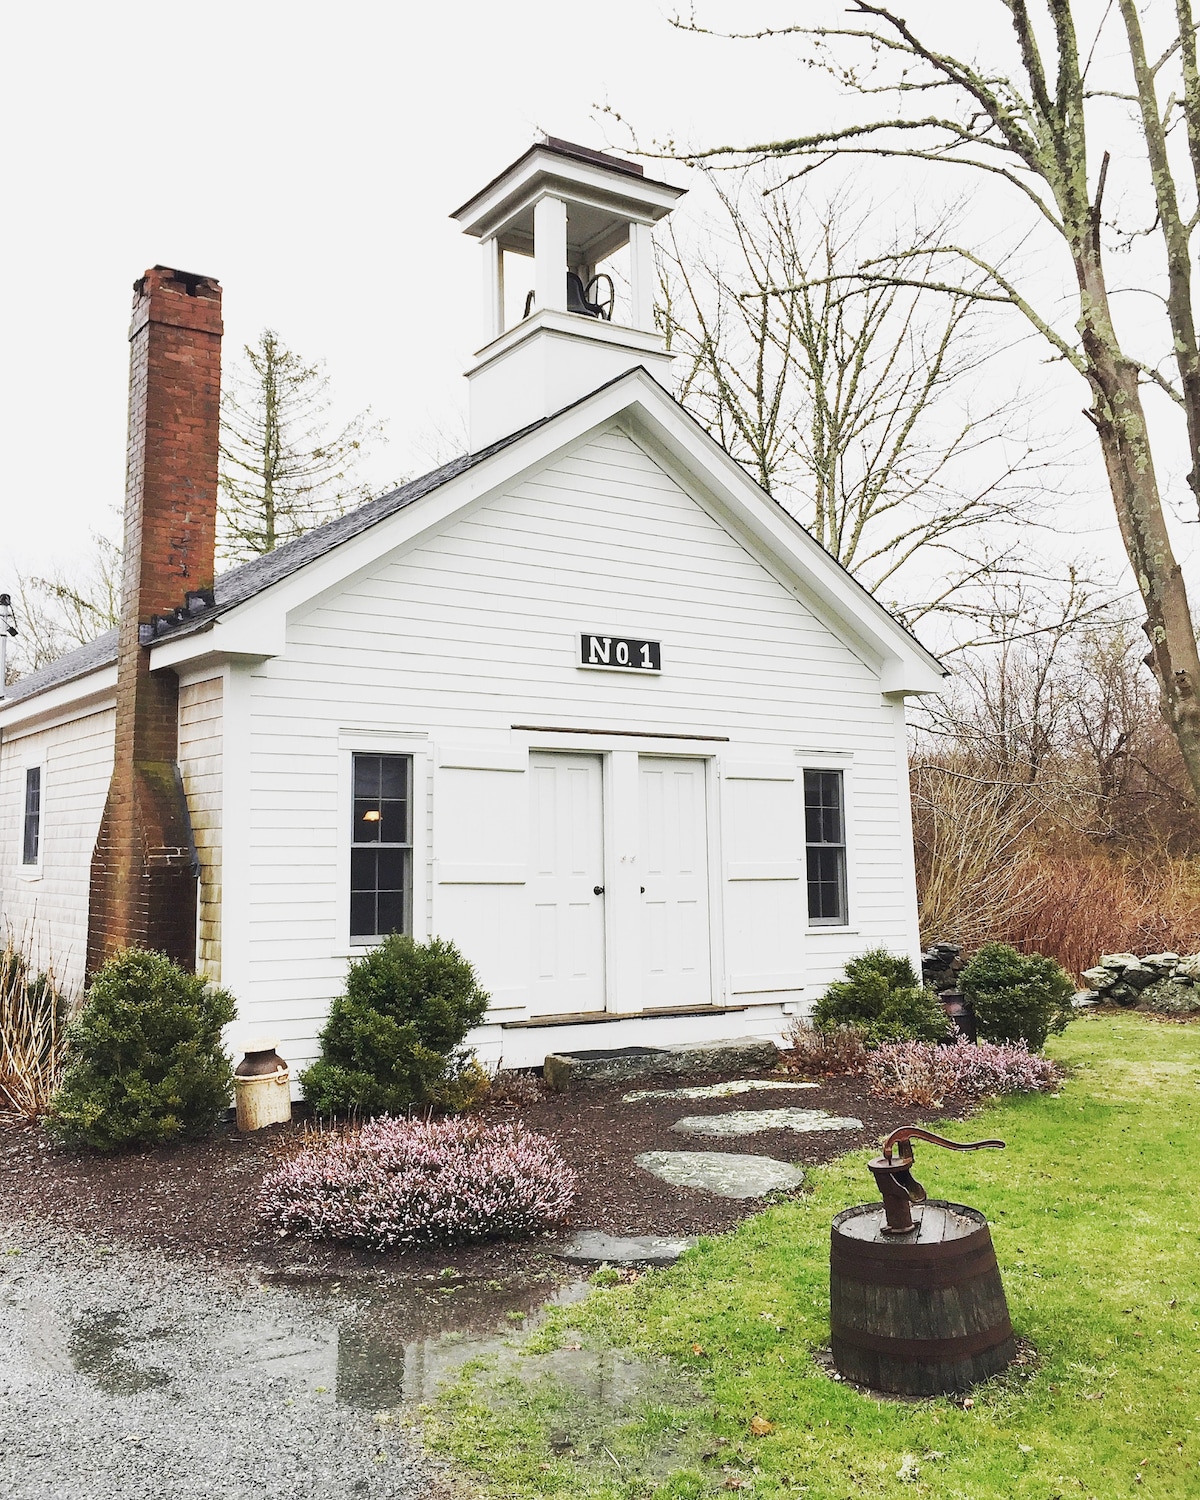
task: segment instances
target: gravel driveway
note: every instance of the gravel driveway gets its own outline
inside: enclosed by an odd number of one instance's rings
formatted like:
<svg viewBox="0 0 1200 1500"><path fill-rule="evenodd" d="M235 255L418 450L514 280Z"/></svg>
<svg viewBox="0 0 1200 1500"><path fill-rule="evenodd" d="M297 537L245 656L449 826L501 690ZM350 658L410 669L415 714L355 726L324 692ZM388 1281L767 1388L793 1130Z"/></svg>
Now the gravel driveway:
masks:
<svg viewBox="0 0 1200 1500"><path fill-rule="evenodd" d="M389 1386L386 1348L340 1325L337 1308L237 1272L206 1273L150 1253L106 1249L83 1237L0 1224L0 1496L31 1500L198 1500L202 1497L302 1500L351 1497L432 1500L431 1471L388 1411L400 1394Z"/></svg>

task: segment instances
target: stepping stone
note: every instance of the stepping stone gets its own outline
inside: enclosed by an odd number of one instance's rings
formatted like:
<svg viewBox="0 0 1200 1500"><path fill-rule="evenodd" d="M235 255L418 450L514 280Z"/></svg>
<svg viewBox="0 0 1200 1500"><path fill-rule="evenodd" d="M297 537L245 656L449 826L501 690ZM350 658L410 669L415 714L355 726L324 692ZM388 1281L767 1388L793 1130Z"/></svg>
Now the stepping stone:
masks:
<svg viewBox="0 0 1200 1500"><path fill-rule="evenodd" d="M746 1037L725 1041L660 1048L637 1046L548 1055L544 1061L543 1078L547 1088L562 1091L586 1082L623 1082L646 1076L708 1072L734 1073L773 1067L779 1063L779 1051L773 1042Z"/></svg>
<svg viewBox="0 0 1200 1500"><path fill-rule="evenodd" d="M695 1237L675 1238L651 1235L623 1237L592 1230L581 1230L553 1252L562 1259L575 1262L600 1262L612 1265L670 1265L697 1242Z"/></svg>
<svg viewBox="0 0 1200 1500"><path fill-rule="evenodd" d="M802 1184L805 1175L800 1168L770 1157L718 1152L675 1152L655 1151L641 1154L635 1159L638 1166L671 1185L707 1191L726 1198L741 1199L760 1197L771 1191L792 1189Z"/></svg>
<svg viewBox="0 0 1200 1500"><path fill-rule="evenodd" d="M823 1110L803 1110L792 1107L770 1110L744 1111L720 1115L685 1117L671 1127L674 1131L686 1134L743 1136L773 1130L790 1130L803 1133L837 1130L861 1130L864 1122L852 1117L836 1117Z"/></svg>
<svg viewBox="0 0 1200 1500"><path fill-rule="evenodd" d="M753 1091L807 1090L820 1088L819 1084L811 1082L789 1082L769 1080L735 1080L727 1082L676 1089L655 1089L636 1091L624 1095L621 1102L630 1103L651 1100L724 1098Z"/></svg>

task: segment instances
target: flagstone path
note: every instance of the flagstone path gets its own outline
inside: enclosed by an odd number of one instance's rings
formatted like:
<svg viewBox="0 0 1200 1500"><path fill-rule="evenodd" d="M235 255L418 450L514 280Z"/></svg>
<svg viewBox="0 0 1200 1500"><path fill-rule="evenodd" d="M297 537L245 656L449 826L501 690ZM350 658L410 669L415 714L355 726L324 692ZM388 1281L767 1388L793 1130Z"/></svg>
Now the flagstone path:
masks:
<svg viewBox="0 0 1200 1500"><path fill-rule="evenodd" d="M734 1199L744 1199L760 1197L771 1191L787 1190L800 1186L805 1178L802 1169L774 1158L736 1153L706 1152L656 1152L644 1152L636 1158L637 1165L671 1185L708 1191L718 1196Z"/></svg>
<svg viewBox="0 0 1200 1500"><path fill-rule="evenodd" d="M741 1136L776 1130L789 1130L806 1133L840 1130L861 1130L864 1122L856 1118L831 1116L827 1111L782 1108L754 1111L740 1111L708 1116L691 1116L681 1119L671 1127L679 1133L721 1136Z"/></svg>
<svg viewBox="0 0 1200 1500"><path fill-rule="evenodd" d="M678 1099L688 1100L731 1097L747 1092L765 1090L774 1092L781 1091L818 1089L820 1085L813 1082L779 1082L769 1079L754 1080L735 1080L714 1084L673 1089L647 1089L624 1094L622 1102L631 1103L646 1101Z"/></svg>

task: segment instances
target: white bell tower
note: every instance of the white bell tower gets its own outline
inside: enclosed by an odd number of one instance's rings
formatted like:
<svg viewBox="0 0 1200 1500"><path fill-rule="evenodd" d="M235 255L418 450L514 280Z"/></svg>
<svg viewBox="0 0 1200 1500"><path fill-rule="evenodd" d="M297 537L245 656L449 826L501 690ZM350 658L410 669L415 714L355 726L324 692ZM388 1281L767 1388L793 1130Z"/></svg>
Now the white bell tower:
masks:
<svg viewBox="0 0 1200 1500"><path fill-rule="evenodd" d="M452 215L466 233L482 241L485 340L469 368L469 441L472 452L562 408L628 370L642 365L666 385L671 358L653 320L655 272L650 226L667 215L686 190L644 177L642 166L553 138L537 143ZM505 253L533 258L533 286L521 309L505 323ZM618 287L600 266L628 248L627 284Z"/></svg>

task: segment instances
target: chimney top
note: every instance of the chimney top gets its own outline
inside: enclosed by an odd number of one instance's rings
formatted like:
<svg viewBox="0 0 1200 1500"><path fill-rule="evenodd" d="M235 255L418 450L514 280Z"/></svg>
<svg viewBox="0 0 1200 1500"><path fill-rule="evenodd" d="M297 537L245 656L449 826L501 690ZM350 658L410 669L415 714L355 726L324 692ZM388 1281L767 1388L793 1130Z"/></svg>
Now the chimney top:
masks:
<svg viewBox="0 0 1200 1500"><path fill-rule="evenodd" d="M159 290L163 290L192 297L198 297L221 301L222 290L216 278L155 264L133 283L133 291L138 297L150 295Z"/></svg>

